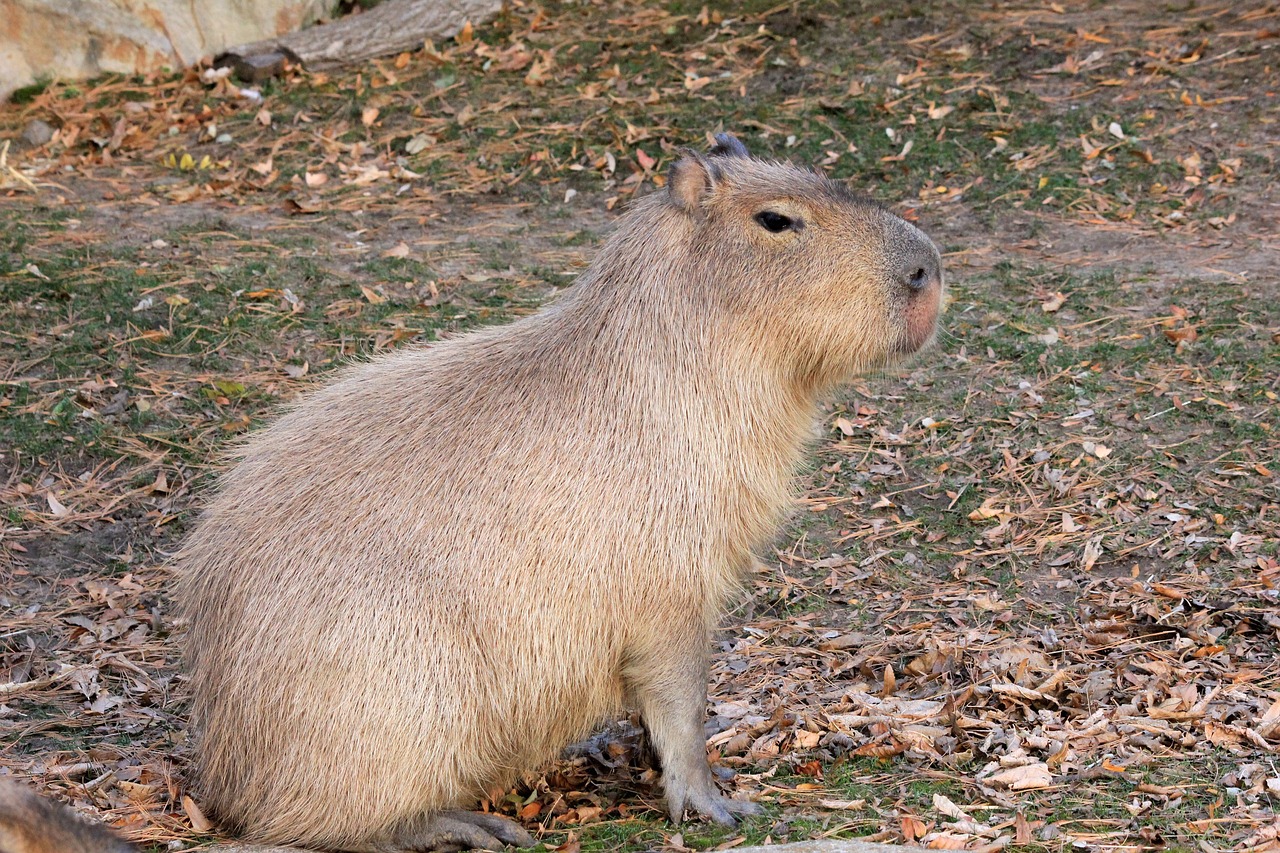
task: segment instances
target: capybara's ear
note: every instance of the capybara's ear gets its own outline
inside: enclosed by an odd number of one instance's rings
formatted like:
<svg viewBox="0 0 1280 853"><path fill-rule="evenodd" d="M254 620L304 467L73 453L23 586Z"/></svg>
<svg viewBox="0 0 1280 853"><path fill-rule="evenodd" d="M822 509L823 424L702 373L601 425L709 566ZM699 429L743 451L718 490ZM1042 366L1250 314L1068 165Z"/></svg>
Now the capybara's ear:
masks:
<svg viewBox="0 0 1280 853"><path fill-rule="evenodd" d="M721 132L715 135L715 144L710 151L710 156L750 158L750 154L745 145L736 137L731 134Z"/></svg>
<svg viewBox="0 0 1280 853"><path fill-rule="evenodd" d="M683 156L670 169L667 185L669 196L675 205L691 215L700 216L702 201L712 189L719 178L719 171L699 154L686 149L682 151Z"/></svg>

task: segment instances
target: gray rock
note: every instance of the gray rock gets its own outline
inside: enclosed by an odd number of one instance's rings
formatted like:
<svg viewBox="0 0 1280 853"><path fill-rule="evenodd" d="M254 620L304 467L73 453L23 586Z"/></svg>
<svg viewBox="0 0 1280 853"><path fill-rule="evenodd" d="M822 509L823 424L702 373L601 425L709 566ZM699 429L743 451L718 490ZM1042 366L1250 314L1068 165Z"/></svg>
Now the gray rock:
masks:
<svg viewBox="0 0 1280 853"><path fill-rule="evenodd" d="M40 147L51 141L55 133L55 129L47 123L36 118L28 124L22 133L20 138L22 142L31 147Z"/></svg>
<svg viewBox="0 0 1280 853"><path fill-rule="evenodd" d="M0 0L0 102L15 90L41 79L84 79L108 72L130 74L183 68L238 43L278 36L330 15L337 0L104 0Z"/></svg>

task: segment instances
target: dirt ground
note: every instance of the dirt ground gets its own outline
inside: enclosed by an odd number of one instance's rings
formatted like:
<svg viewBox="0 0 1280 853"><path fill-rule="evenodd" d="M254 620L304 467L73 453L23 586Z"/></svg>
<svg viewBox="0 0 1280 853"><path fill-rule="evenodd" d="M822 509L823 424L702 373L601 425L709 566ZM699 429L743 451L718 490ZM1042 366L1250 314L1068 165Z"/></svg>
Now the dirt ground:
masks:
<svg viewBox="0 0 1280 853"><path fill-rule="evenodd" d="M730 129L758 154L812 164L919 223L944 250L951 300L939 346L901 370L860 380L825 407L811 465L801 474L795 517L716 641L707 738L713 761L768 812L734 831L664 820L654 771L634 731L621 724L490 801L556 850L688 850L849 834L944 849L1280 850L1280 591L1280 296L1279 7L1274 3L637 3L514 3L502 18L445 43L336 74L292 73L253 90L201 74L50 84L21 92L0 114L0 769L158 849L187 849L216 840L185 783L187 727L167 564L234 441L345 360L527 314L574 280L634 196L660 191L678 149Z"/></svg>

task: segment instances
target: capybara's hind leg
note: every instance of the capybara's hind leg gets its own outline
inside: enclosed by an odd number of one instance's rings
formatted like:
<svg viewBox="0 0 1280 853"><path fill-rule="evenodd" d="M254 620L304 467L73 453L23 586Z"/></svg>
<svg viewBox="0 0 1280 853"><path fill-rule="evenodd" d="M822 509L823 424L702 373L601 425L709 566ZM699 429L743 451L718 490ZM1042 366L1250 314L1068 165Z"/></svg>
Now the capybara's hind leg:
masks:
<svg viewBox="0 0 1280 853"><path fill-rule="evenodd" d="M360 853L449 853L466 850L501 850L509 846L520 847L533 847L536 842L518 823L498 815L463 811L448 811L423 816L419 821L404 825L383 842L360 848Z"/></svg>
<svg viewBox="0 0 1280 853"><path fill-rule="evenodd" d="M737 824L734 815L758 815L763 811L756 803L731 799L721 793L712 777L706 756L704 722L709 663L705 628L697 627L681 638L669 633L652 651L634 653L624 672L628 688L639 709L652 745L660 760L662 786L672 822L681 822L687 809L728 827Z"/></svg>

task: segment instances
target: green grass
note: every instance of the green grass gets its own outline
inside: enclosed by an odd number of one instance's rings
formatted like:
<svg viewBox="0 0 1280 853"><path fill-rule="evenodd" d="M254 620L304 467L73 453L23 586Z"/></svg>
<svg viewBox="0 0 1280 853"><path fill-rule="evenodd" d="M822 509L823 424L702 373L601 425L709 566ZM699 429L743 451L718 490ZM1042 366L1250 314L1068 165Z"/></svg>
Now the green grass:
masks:
<svg viewBox="0 0 1280 853"><path fill-rule="evenodd" d="M270 353L295 366L308 363L315 372L382 348L505 320L534 308L544 294L501 277L489 281L444 283L430 261L379 256L359 263L353 273L326 266L308 236L267 245L219 219L174 228L160 250L122 245L90 251L66 247L51 239L72 217L65 209L40 220L5 219L0 255L0 309L15 320L8 330L17 352L34 358L33 369L4 388L7 415L0 429L0 440L25 456L36 458L67 452L98 458L127 448L123 438L137 435L151 448L208 443L208 425L219 426L225 438L243 431L277 408L281 387L271 390L239 377ZM559 272L523 260L519 241L473 244L483 268L516 271L557 287L566 282ZM95 379L131 392L127 410L107 419L93 416L117 389L87 394L76 388ZM146 387L158 377L174 383L177 396L146 401ZM426 302L438 281L444 292L437 305ZM44 279L26 269L35 263Z"/></svg>

